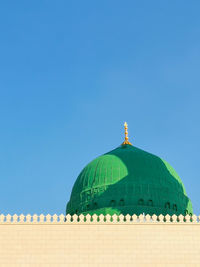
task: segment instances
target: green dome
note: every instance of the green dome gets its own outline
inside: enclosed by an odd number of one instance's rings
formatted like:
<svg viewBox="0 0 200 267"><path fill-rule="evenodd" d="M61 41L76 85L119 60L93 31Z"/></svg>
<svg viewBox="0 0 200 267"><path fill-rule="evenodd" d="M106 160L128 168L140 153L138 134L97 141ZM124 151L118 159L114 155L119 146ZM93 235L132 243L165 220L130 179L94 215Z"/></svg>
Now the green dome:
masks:
<svg viewBox="0 0 200 267"><path fill-rule="evenodd" d="M70 214L78 214L82 213L97 214L108 214L113 215L114 213L119 214L136 214L138 215L143 213L152 215L181 214L193 214L191 201L187 196L183 183L173 168L164 160L154 155L128 144L119 147L97 158L88 164L82 171L78 177L73 187L70 199L68 203L66 212Z"/></svg>

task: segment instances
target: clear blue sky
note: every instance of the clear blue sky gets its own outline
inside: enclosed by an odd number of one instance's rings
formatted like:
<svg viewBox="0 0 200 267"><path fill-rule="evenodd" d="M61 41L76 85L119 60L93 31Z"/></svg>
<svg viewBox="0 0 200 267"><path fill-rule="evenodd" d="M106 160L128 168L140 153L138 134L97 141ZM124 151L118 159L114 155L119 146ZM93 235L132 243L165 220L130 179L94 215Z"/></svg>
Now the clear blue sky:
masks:
<svg viewBox="0 0 200 267"><path fill-rule="evenodd" d="M123 122L128 121L130 141L136 146L162 157L174 167L180 176L192 201L195 213L200 214L200 179L199 174L200 126L199 122L200 106L200 1L162 1L158 0L152 1L108 1L65 1L40 0L30 1L2 1L0 11L0 213L52 213L64 213L66 204L69 199L73 183L84 166L94 158L120 145L123 140Z"/></svg>

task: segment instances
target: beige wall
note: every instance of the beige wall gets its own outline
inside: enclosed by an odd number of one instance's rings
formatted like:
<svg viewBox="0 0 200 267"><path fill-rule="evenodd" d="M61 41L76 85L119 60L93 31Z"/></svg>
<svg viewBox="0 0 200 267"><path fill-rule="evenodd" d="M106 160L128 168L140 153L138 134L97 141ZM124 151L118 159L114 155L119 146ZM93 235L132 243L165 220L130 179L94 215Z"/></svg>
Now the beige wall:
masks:
<svg viewBox="0 0 200 267"><path fill-rule="evenodd" d="M169 266L200 266L200 223L132 223L127 223L65 223L0 223L0 266L120 266Z"/></svg>

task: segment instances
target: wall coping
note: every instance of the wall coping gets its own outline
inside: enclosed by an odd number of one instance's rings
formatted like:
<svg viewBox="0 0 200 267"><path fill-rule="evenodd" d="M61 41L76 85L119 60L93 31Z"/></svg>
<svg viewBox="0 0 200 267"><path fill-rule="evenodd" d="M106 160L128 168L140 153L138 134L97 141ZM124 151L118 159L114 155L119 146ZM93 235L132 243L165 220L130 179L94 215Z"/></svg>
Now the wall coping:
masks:
<svg viewBox="0 0 200 267"><path fill-rule="evenodd" d="M63 214L58 215L56 214L52 215L48 214L47 215L41 214L40 215L34 214L33 215L29 214L26 215L22 214L19 215L15 214L14 215L6 214L8 215L0 214L0 224L66 224L70 225L79 224L200 224L200 216L192 215L193 216L188 215L184 216L183 214L178 216L174 214L173 216L167 215L163 216L162 214L158 216L154 215L151 216L147 214L147 215L142 214L138 216L134 214L132 216L128 214L126 216L122 215L118 215L114 214L113 216L109 215L110 214L104 215L102 214L98 216L95 214L91 216L90 214L84 215L83 214L79 215L75 214L71 216L70 214L65 215Z"/></svg>

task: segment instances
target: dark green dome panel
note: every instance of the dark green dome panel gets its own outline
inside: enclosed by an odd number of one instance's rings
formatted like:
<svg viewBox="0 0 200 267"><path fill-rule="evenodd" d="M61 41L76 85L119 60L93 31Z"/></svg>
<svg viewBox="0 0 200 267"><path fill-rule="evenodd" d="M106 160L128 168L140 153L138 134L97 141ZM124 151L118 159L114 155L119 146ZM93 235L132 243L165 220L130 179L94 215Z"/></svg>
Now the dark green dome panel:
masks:
<svg viewBox="0 0 200 267"><path fill-rule="evenodd" d="M68 202L66 212L72 214L76 213L105 214L139 214L143 213L148 214L164 214L193 214L191 202L187 196L183 183L178 175L175 171L167 162L156 156L130 145L123 145L97 158L88 164L82 171L78 177L73 187L69 203Z"/></svg>

